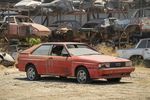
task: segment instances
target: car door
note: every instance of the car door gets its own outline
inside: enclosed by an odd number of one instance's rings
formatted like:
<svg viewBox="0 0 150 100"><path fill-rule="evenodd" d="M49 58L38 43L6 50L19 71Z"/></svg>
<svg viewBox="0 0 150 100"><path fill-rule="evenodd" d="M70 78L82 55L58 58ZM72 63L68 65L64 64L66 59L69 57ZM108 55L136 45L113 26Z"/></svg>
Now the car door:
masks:
<svg viewBox="0 0 150 100"><path fill-rule="evenodd" d="M147 48L145 48L144 53L144 58L148 60L150 60L150 40L148 40L147 43Z"/></svg>
<svg viewBox="0 0 150 100"><path fill-rule="evenodd" d="M51 59L52 58L49 54L52 48L52 45L50 44L44 44L42 45L35 50L30 57L30 62L33 62L39 74L52 74L53 70L52 66Z"/></svg>
<svg viewBox="0 0 150 100"><path fill-rule="evenodd" d="M147 46L147 40L143 39L145 40L139 40L141 41L137 44L136 48L138 52L133 52L134 55L142 55L143 56L146 48Z"/></svg>
<svg viewBox="0 0 150 100"><path fill-rule="evenodd" d="M57 46L57 44L53 46L51 54L52 56L52 60L53 66L52 64L53 68L53 72L55 75L66 76L70 74L71 70L71 57L69 57L69 52L68 54L67 50L64 45L60 45L58 44Z"/></svg>
<svg viewBox="0 0 150 100"><path fill-rule="evenodd" d="M15 21L14 17L7 17L6 20L6 22L9 22L9 32L8 30L9 37L13 37L17 35L18 33L18 25Z"/></svg>

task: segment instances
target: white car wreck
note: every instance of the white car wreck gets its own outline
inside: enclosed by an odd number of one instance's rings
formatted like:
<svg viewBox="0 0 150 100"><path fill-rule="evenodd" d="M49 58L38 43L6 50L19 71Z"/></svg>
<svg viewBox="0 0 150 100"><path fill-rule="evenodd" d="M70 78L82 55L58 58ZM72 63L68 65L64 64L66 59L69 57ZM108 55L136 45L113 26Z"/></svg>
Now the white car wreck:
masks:
<svg viewBox="0 0 150 100"><path fill-rule="evenodd" d="M133 61L137 60L135 61L140 60L150 60L150 38L146 38L148 39L141 39L137 45L136 44L135 48L129 49L118 50L117 52L119 56L120 57L129 59Z"/></svg>
<svg viewBox="0 0 150 100"><path fill-rule="evenodd" d="M15 61L13 57L8 54L4 52L0 52L0 64L1 64L6 67L13 66L15 63Z"/></svg>

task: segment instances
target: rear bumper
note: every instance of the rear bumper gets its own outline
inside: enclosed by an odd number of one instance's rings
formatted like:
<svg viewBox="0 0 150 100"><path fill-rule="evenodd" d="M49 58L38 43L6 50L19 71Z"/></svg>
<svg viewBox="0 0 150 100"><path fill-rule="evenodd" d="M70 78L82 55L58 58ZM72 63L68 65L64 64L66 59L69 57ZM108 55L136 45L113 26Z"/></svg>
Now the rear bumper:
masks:
<svg viewBox="0 0 150 100"><path fill-rule="evenodd" d="M131 72L132 72L136 69L133 67L126 67L122 68L112 68L102 69L98 69L90 70L89 73L91 78L96 78L94 79L102 78L106 78L104 79L109 78L117 78L126 77L130 77Z"/></svg>

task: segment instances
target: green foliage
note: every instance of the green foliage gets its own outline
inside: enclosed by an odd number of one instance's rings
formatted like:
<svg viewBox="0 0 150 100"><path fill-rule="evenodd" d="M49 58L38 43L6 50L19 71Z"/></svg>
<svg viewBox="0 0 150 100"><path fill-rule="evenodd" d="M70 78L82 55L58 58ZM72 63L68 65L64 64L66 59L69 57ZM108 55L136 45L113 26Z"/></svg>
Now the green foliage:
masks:
<svg viewBox="0 0 150 100"><path fill-rule="evenodd" d="M37 38L29 37L31 38L26 38L27 44L29 44L31 46L41 43L41 39L36 37Z"/></svg>

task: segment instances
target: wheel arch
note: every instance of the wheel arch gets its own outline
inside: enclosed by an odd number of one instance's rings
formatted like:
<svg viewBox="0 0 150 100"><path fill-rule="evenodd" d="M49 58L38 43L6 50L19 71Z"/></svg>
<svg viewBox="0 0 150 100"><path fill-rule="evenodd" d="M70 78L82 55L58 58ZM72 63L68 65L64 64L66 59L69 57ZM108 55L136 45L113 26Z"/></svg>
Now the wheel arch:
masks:
<svg viewBox="0 0 150 100"><path fill-rule="evenodd" d="M32 66L33 67L35 68L35 65L32 63L27 63L25 66L25 71L27 71L28 67Z"/></svg>
<svg viewBox="0 0 150 100"><path fill-rule="evenodd" d="M141 55L132 55L128 58L131 59L133 57L141 57L143 59L145 58Z"/></svg>
<svg viewBox="0 0 150 100"><path fill-rule="evenodd" d="M85 68L87 71L89 75L90 76L89 72L86 66L84 65L79 65L75 68L74 73L75 78L77 75L77 70L80 68Z"/></svg>

